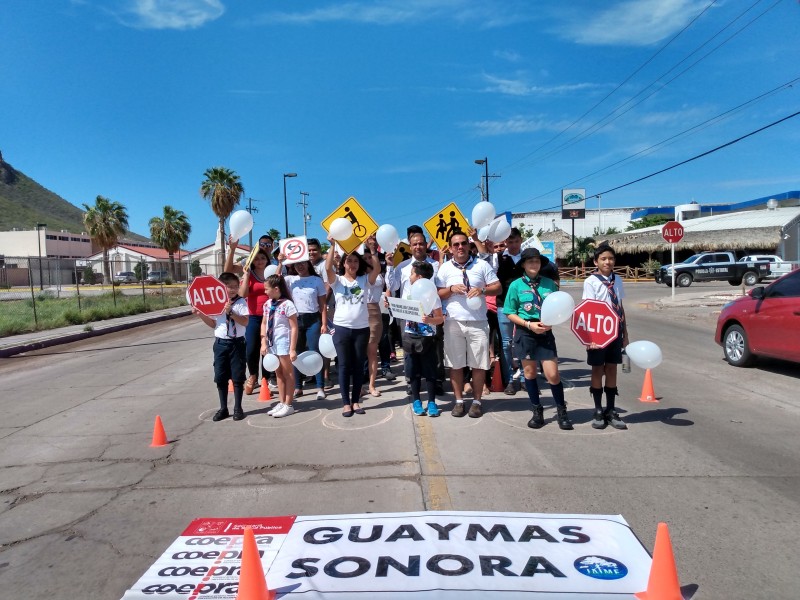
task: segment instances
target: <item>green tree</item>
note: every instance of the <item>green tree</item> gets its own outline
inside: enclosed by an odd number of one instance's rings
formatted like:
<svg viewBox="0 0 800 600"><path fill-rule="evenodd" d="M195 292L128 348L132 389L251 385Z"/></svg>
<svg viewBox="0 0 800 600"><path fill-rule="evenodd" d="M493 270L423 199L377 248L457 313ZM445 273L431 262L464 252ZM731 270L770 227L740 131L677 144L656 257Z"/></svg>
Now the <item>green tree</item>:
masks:
<svg viewBox="0 0 800 600"><path fill-rule="evenodd" d="M595 227L592 235L596 238L608 235L613 235L621 232L615 227L611 227L601 231L599 227Z"/></svg>
<svg viewBox="0 0 800 600"><path fill-rule="evenodd" d="M134 272L136 276L138 281L145 281L149 273L149 268L146 262L143 260L134 265Z"/></svg>
<svg viewBox="0 0 800 600"><path fill-rule="evenodd" d="M202 274L202 270L199 259L191 260L190 269L190 273L192 277L196 277Z"/></svg>
<svg viewBox="0 0 800 600"><path fill-rule="evenodd" d="M626 232L653 226L661 225L673 219L666 215L651 215L632 221L626 229Z"/></svg>
<svg viewBox="0 0 800 600"><path fill-rule="evenodd" d="M103 275L105 283L111 281L108 251L118 244L119 238L128 231L128 216L126 208L119 203L98 195L94 206L83 203L85 211L83 221L87 231L94 243L101 247L103 255Z"/></svg>
<svg viewBox="0 0 800 600"><path fill-rule="evenodd" d="M277 242L281 240L281 236L280 232L276 229L275 228L271 228L267 231L267 235L268 235L273 238L273 239L276 244L276 248L277 246Z"/></svg>
<svg viewBox="0 0 800 600"><path fill-rule="evenodd" d="M151 240L169 253L169 270L172 278L176 280L174 254L179 251L181 245L186 244L191 230L191 226L185 213L168 205L163 207L163 217L152 217L149 222Z"/></svg>
<svg viewBox="0 0 800 600"><path fill-rule="evenodd" d="M219 231L221 247L222 265L225 261L226 246L225 221L232 212L244 193L244 189L239 177L234 171L223 167L214 167L206 170L204 174L205 180L201 183L200 195L210 203L212 210L219 220Z"/></svg>
<svg viewBox="0 0 800 600"><path fill-rule="evenodd" d="M574 249L570 249L566 256L567 263L572 266L576 266L580 264L582 268L585 268L587 262L591 262L593 254L595 239L591 237L577 237L575 240L575 244Z"/></svg>

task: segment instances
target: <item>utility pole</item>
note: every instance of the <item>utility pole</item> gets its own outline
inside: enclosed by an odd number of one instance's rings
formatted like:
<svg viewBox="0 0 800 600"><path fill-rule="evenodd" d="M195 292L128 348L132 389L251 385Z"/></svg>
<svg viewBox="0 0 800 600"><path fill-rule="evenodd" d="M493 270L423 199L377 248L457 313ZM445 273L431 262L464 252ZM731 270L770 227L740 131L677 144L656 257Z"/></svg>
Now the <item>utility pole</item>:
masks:
<svg viewBox="0 0 800 600"><path fill-rule="evenodd" d="M257 202L259 201L248 197L248 205L246 209L251 215L260 211L256 207L252 206L252 202ZM253 237L252 231L252 227L249 233L249 245L251 249L253 248L252 235Z"/></svg>
<svg viewBox="0 0 800 600"><path fill-rule="evenodd" d="M296 204L303 206L303 235L307 237L307 223L311 216L309 213L307 216L306 210L308 205L307 201L307 197L310 193L301 191L300 194L302 196L302 200Z"/></svg>
<svg viewBox="0 0 800 600"><path fill-rule="evenodd" d="M483 165L484 167L484 173L483 177L485 181L482 191L482 200L489 202L489 178L498 178L501 176L496 174L489 175L488 161L488 157L484 157L483 159L478 159L474 160L474 164Z"/></svg>

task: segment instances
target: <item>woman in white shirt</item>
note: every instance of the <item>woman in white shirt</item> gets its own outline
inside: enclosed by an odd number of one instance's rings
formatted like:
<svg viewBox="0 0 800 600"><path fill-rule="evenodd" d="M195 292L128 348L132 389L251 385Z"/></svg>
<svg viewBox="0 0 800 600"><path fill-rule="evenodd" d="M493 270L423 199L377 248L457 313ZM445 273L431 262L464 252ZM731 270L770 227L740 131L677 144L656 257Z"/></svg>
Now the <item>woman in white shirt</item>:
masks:
<svg viewBox="0 0 800 600"><path fill-rule="evenodd" d="M354 413L365 414L364 409L360 406L359 399L364 378L364 365L367 358L367 348L369 337L369 317L366 298L368 287L374 285L380 273L380 265L376 255L369 255L369 262L356 252L342 255L337 274L333 267L333 247L326 255L326 268L329 283L335 302L333 339L337 354L338 376L343 405L343 417L351 417ZM332 247L336 242L329 236Z"/></svg>
<svg viewBox="0 0 800 600"><path fill-rule="evenodd" d="M297 347L300 352L307 350L318 352L320 335L328 332L327 321L326 288L322 279L316 272L311 262L305 261L288 266L295 274L288 274L285 279L298 312L298 338ZM295 383L294 398L303 395L303 375L295 369ZM323 387L323 374L321 370L315 376L318 390L317 395L318 400L325 399L325 393Z"/></svg>

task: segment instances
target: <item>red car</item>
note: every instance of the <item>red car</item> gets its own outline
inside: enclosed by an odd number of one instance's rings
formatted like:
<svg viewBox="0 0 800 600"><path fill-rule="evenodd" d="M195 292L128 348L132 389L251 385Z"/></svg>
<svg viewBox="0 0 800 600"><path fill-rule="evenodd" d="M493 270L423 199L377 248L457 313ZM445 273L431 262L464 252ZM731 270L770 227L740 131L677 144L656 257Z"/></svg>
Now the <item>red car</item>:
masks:
<svg viewBox="0 0 800 600"><path fill-rule="evenodd" d="M746 295L724 306L718 319L715 336L715 342L723 347L725 359L733 366L745 367L752 364L756 356L771 357L800 363L800 270L795 270L765 287L760 286L753 289Z"/></svg>

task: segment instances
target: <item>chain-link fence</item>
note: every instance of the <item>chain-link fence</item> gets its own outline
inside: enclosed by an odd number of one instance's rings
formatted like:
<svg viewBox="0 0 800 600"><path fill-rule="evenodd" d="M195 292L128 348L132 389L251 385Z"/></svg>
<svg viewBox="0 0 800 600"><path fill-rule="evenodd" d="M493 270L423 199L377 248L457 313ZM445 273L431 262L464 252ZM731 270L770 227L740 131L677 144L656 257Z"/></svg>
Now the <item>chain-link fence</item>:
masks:
<svg viewBox="0 0 800 600"><path fill-rule="evenodd" d="M219 269L215 264L204 264L190 258L175 262L172 267L166 262L161 263L109 264L110 273L104 274L102 262L74 259L0 256L0 337L32 331L85 323L187 304L186 291L191 278L202 273L216 274Z"/></svg>

